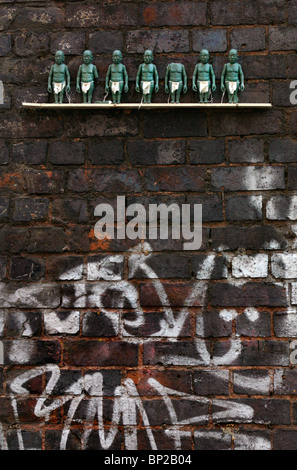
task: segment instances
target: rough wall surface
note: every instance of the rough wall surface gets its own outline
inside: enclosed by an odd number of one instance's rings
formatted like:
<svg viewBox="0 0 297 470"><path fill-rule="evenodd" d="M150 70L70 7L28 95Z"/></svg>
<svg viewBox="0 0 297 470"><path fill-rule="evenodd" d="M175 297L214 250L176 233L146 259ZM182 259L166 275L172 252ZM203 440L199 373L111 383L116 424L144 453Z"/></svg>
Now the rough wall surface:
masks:
<svg viewBox="0 0 297 470"><path fill-rule="evenodd" d="M4 91L4 104L0 105L0 250L0 347L0 448L7 449L297 449L297 342L297 192L297 111L289 102L291 80L297 79L297 0L131 1L100 1L0 0L0 77ZM130 79L130 90L122 101L140 102L134 88L136 72L145 49L153 48L162 87L154 102L168 101L163 91L166 66L170 61L181 61L186 66L191 90L191 78L201 47L209 48L218 80L230 46L238 49L246 80L246 90L240 97L241 102L273 102L272 110L248 111L181 110L149 111L24 111L22 101L48 102L47 77L56 49L64 50L71 75L71 102L81 101L75 90L75 79L84 49L91 48L100 76L94 99L103 100L105 76L113 49L121 49ZM183 251L182 240L98 240L94 235L94 208L101 202L115 205L117 196L125 196L127 203L203 204L203 242L199 251ZM190 90L181 100L198 101ZM221 101L220 91L215 92L214 101Z"/></svg>

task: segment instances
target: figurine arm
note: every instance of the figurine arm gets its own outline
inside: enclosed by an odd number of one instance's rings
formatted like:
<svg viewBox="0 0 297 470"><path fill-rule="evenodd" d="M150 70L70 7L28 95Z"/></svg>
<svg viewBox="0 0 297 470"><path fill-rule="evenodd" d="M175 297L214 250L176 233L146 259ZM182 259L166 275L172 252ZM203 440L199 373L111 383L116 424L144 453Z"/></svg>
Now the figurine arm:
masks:
<svg viewBox="0 0 297 470"><path fill-rule="evenodd" d="M96 80L98 80L99 76L97 69L97 68L94 64L93 68L93 72L94 78Z"/></svg>
<svg viewBox="0 0 297 470"><path fill-rule="evenodd" d="M52 84L53 70L53 66L51 66L51 67L48 79L48 92L51 93L52 93Z"/></svg>
<svg viewBox="0 0 297 470"><path fill-rule="evenodd" d="M240 85L239 87L240 91L244 91L245 88L244 83L244 75L242 69L242 68L239 64L239 73L240 81Z"/></svg>
<svg viewBox="0 0 297 470"><path fill-rule="evenodd" d="M123 66L123 70L124 82L124 92L127 93L129 88L128 87L128 74L125 66Z"/></svg>
<svg viewBox="0 0 297 470"><path fill-rule="evenodd" d="M215 91L216 90L215 77L214 71L212 65L210 65L210 71L211 79L212 87L212 91Z"/></svg>
<svg viewBox="0 0 297 470"><path fill-rule="evenodd" d="M80 85L81 71L81 66L79 66L78 75L77 73L76 87L76 91L79 93L81 93Z"/></svg>
<svg viewBox="0 0 297 470"><path fill-rule="evenodd" d="M70 75L69 70L67 66L64 67L66 67L65 71L66 77L66 90L68 94L70 91Z"/></svg>
<svg viewBox="0 0 297 470"><path fill-rule="evenodd" d="M194 71L194 73L192 79L192 88L194 92L197 92L197 77L198 69L198 65L196 65Z"/></svg>
<svg viewBox="0 0 297 470"><path fill-rule="evenodd" d="M227 67L226 63L225 65L221 76L221 90L223 93L226 89L225 84L225 78Z"/></svg>
<svg viewBox="0 0 297 470"><path fill-rule="evenodd" d="M183 76L183 85L184 83L183 89L183 93L186 93L187 91L187 76L186 71L184 65L182 70Z"/></svg>
<svg viewBox="0 0 297 470"><path fill-rule="evenodd" d="M168 93L169 93L169 79L170 69L170 65L168 65L166 70L165 79L165 92Z"/></svg>
<svg viewBox="0 0 297 470"><path fill-rule="evenodd" d="M105 84L105 92L108 93L109 93L109 84L111 72L111 65L109 65L106 77Z"/></svg>
<svg viewBox="0 0 297 470"><path fill-rule="evenodd" d="M136 78L136 86L135 88L137 92L140 92L140 85L141 77L142 69L142 65L140 65L138 69L137 75Z"/></svg>
<svg viewBox="0 0 297 470"><path fill-rule="evenodd" d="M156 66L154 64L154 71L155 87L155 92L157 93L159 90L159 77Z"/></svg>

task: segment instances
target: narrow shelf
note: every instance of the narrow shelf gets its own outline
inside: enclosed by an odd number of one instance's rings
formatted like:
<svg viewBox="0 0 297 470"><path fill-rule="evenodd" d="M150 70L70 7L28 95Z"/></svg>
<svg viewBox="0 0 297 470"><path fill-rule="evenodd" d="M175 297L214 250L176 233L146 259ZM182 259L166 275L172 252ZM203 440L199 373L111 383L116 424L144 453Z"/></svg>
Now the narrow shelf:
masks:
<svg viewBox="0 0 297 470"><path fill-rule="evenodd" d="M80 103L60 104L50 103L30 103L22 102L22 107L30 109L57 109L61 110L74 109L158 109L187 108L194 109L198 108L219 109L232 109L236 108L245 109L256 109L271 108L273 104L267 103L240 103L236 104L220 103L182 103L178 104L160 103L153 103L149 104L139 103L123 103L119 104L107 103L94 103L90 104Z"/></svg>

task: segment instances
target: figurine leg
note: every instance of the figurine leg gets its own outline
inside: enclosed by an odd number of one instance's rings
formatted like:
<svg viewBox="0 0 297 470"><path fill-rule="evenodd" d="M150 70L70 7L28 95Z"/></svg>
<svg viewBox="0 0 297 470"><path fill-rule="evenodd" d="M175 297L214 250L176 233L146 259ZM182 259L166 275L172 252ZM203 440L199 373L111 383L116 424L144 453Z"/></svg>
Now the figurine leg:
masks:
<svg viewBox="0 0 297 470"><path fill-rule="evenodd" d="M55 104L58 104L59 102L59 94L56 94L55 92L54 96Z"/></svg>
<svg viewBox="0 0 297 470"><path fill-rule="evenodd" d="M203 103L203 94L201 93L199 93L199 97L200 103Z"/></svg>
<svg viewBox="0 0 297 470"><path fill-rule="evenodd" d="M62 104L63 103L64 91L63 89L58 95L59 97L59 104Z"/></svg>
<svg viewBox="0 0 297 470"><path fill-rule="evenodd" d="M176 92L171 92L170 95L171 100L171 104L175 103L176 102L175 93Z"/></svg>
<svg viewBox="0 0 297 470"><path fill-rule="evenodd" d="M84 93L82 93L83 97L83 103L87 103L87 93L82 92Z"/></svg>

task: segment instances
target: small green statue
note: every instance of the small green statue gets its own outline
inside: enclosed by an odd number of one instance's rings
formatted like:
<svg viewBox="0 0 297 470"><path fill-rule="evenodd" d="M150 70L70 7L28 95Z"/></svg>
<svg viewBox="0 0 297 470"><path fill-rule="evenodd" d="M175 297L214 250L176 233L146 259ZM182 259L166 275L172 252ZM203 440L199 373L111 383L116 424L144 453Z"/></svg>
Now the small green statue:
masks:
<svg viewBox="0 0 297 470"><path fill-rule="evenodd" d="M199 92L199 97L200 103L208 103L211 92L216 90L215 77L214 71L212 66L209 62L209 50L203 49L200 53L200 61L195 67L193 76L192 81L192 88L194 92Z"/></svg>
<svg viewBox="0 0 297 470"><path fill-rule="evenodd" d="M237 50L233 49L229 53L229 61L224 67L221 77L221 91L224 93L227 89L228 99L229 103L238 103L238 91L244 91L244 77L241 65L237 63L238 57Z"/></svg>
<svg viewBox="0 0 297 470"><path fill-rule="evenodd" d="M108 93L111 91L112 99L113 103L121 103L121 98L122 92L127 93L128 91L128 76L126 68L121 62L122 60L122 54L120 50L115 50L112 56L113 64L109 65L106 77L105 88L105 92Z"/></svg>
<svg viewBox="0 0 297 470"><path fill-rule="evenodd" d="M95 82L99 77L96 66L92 64L93 58L92 52L89 50L85 50L83 56L83 64L79 66L76 82L76 91L83 94L83 103L92 103L92 97L95 87Z"/></svg>
<svg viewBox="0 0 297 470"><path fill-rule="evenodd" d="M153 54L151 50L146 50L144 54L144 62L139 67L138 72L136 78L136 91L142 93L142 99L144 103L151 103L152 96L153 92L157 93L159 90L159 78L156 66L155 64L152 64L153 58Z"/></svg>
<svg viewBox="0 0 297 470"><path fill-rule="evenodd" d="M62 104L64 95L65 87L68 94L70 91L70 76L68 68L64 63L65 59L63 51L57 51L55 55L55 63L51 67L48 80L48 93L54 93L55 104Z"/></svg>
<svg viewBox="0 0 297 470"><path fill-rule="evenodd" d="M186 93L187 91L187 77L185 68L183 64L177 63L172 63L168 65L165 76L165 92L170 93L170 97L171 103L180 103L180 98L181 92Z"/></svg>

